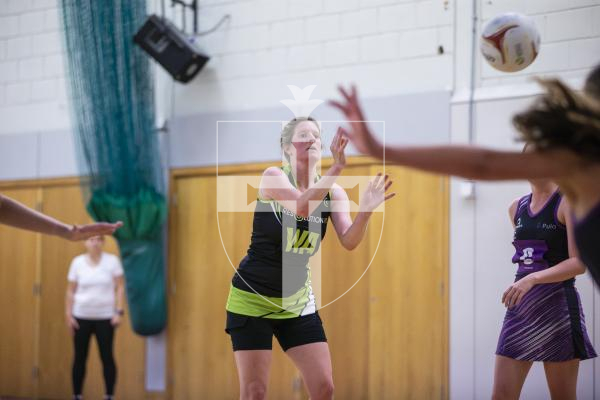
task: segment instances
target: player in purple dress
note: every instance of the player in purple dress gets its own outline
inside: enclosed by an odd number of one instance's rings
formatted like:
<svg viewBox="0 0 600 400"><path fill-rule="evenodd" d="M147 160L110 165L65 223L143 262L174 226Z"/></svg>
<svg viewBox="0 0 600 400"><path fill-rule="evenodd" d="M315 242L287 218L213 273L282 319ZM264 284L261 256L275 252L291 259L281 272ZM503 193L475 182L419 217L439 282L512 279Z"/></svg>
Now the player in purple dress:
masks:
<svg viewBox="0 0 600 400"><path fill-rule="evenodd" d="M383 146L370 131L360 105L355 87L350 92L340 88L342 102L333 101L329 103L339 109L350 123L350 129L346 133L360 152L378 158L385 158L389 162L433 172L454 175L478 180L549 179L557 183L561 191L569 201L575 218L574 236L581 260L588 268L596 282L600 283L600 65L587 76L583 94L576 92L557 79L539 80L546 90L545 94L536 100L531 108L515 116L513 121L525 140L535 145L535 151L527 153L499 151L471 146L454 146L450 145L411 147L401 146Z"/></svg>
<svg viewBox="0 0 600 400"><path fill-rule="evenodd" d="M579 361L597 356L587 334L584 316L574 277L585 272L586 268L576 256L576 249L571 239L572 221L570 210L555 184L548 180L533 180L531 184L531 193L513 202L508 211L515 230L513 244L516 251L511 261L518 265L515 281L503 294L502 300L507 310L497 347L493 394L493 399L518 399L526 377L534 361L543 362L550 393L552 399L575 399Z"/></svg>

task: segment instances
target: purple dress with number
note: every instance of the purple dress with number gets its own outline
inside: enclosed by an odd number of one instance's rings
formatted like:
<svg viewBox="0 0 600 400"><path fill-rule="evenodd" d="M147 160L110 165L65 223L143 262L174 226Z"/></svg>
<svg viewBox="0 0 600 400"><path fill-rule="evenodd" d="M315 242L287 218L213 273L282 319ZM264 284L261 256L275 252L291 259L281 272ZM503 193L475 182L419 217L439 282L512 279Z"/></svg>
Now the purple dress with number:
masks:
<svg viewBox="0 0 600 400"><path fill-rule="evenodd" d="M575 280L572 278L562 282L534 285L523 297L519 304L507 310L497 347L496 354L519 360L530 361L552 361L556 362L577 359L583 360L596 357L596 353L589 339L586 329L584 316L579 295L574 285ZM514 219L515 225L514 246L516 251L512 260L518 267L515 282L531 273L549 268L569 258L566 227L557 219L557 212L562 196L556 191L540 211L534 215L530 210L531 194L520 199Z"/></svg>

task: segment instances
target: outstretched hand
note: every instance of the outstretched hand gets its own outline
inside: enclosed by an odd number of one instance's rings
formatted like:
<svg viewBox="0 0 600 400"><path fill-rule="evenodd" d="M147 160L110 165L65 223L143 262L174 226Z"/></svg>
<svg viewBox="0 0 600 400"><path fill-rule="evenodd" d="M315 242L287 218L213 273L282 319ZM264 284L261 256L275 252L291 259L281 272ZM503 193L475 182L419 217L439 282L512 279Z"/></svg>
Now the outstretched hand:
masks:
<svg viewBox="0 0 600 400"><path fill-rule="evenodd" d="M387 193L393 182L387 174L382 179L382 174L380 173L371 181L370 181L367 188L360 199L360 207L361 211L370 212L374 211L381 203L390 199L396 195L396 193Z"/></svg>
<svg viewBox="0 0 600 400"><path fill-rule="evenodd" d="M334 163L342 167L344 167L346 163L345 153L345 149L348 143L348 139L344 132L342 128L338 128L338 129L330 147L331 152L334 160Z"/></svg>
<svg viewBox="0 0 600 400"><path fill-rule="evenodd" d="M379 158L383 158L383 148L369 129L364 117L362 110L359 103L356 87L353 85L349 91L340 86L338 88L343 100L339 102L330 99L329 104L342 112L350 125L350 131L344 131L358 151L364 154Z"/></svg>
<svg viewBox="0 0 600 400"><path fill-rule="evenodd" d="M102 222L90 224L82 225L74 225L66 232L65 238L72 241L78 241L85 240L91 237L98 236L107 235L111 235L119 228L123 226L123 222L119 221L115 223L110 223Z"/></svg>

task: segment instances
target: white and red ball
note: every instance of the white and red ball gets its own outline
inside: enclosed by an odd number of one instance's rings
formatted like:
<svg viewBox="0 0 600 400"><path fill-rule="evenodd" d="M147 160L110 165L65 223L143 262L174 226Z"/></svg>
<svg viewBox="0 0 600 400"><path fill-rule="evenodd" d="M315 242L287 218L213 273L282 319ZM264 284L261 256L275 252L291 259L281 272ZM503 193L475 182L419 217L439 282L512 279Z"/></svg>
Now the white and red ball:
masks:
<svg viewBox="0 0 600 400"><path fill-rule="evenodd" d="M484 28L481 37L480 49L484 57L492 67L504 72L514 72L522 70L531 64L536 58L538 54L540 46L540 34L531 18L517 13L506 13L493 18Z"/></svg>

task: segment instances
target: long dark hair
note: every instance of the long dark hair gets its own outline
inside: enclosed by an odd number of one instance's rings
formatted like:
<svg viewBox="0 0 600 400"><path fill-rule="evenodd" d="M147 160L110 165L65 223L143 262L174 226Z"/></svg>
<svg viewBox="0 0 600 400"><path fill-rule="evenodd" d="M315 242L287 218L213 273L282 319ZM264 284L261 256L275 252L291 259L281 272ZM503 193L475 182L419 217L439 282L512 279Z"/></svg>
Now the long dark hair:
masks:
<svg viewBox="0 0 600 400"><path fill-rule="evenodd" d="M600 101L600 64L591 71L586 80L584 88L584 92L591 97L599 101Z"/></svg>
<svg viewBox="0 0 600 400"><path fill-rule="evenodd" d="M536 79L544 87L545 92L529 109L514 116L513 123L520 132L523 140L534 145L537 150L542 150L561 148L568 149L582 157L595 162L600 162L600 65L591 72L586 81L584 93L578 93L558 79Z"/></svg>

